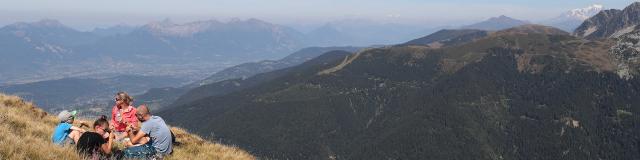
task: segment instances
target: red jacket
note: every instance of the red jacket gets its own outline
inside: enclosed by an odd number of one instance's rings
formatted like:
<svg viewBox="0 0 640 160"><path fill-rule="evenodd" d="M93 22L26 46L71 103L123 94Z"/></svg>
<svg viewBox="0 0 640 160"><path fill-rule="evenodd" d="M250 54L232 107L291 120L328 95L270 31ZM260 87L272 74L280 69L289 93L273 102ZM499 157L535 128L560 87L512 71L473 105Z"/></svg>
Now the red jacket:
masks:
<svg viewBox="0 0 640 160"><path fill-rule="evenodd" d="M126 130L127 124L131 124L135 126L137 126L138 122L138 120L136 116L135 115L137 111L132 105L127 108L122 109L121 118L122 116L122 121L117 121L117 115L119 110L117 106L114 106L112 109L111 124L114 125L116 131L119 132L123 132Z"/></svg>

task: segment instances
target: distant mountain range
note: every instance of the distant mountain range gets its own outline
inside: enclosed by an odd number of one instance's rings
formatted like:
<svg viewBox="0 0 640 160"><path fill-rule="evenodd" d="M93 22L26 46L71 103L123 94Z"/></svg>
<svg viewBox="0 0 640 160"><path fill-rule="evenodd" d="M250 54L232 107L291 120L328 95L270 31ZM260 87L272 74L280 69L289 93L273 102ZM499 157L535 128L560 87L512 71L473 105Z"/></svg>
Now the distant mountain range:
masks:
<svg viewBox="0 0 640 160"><path fill-rule="evenodd" d="M155 22L134 29L130 31L128 27L118 27L106 29L99 36L99 29L92 32L81 32L70 28L54 20L46 20L30 23L17 23L0 28L0 46L4 49L0 52L2 68L0 66L0 82L13 84L43 80L54 79L58 76L100 76L112 74L168 75L186 77L197 76L191 80L201 79L196 74L203 74L210 75L206 71L216 71L228 66L243 62L279 58L304 46L303 35L287 27L272 24L255 19L235 20L225 23L214 21L202 21L183 24L175 24L169 21ZM183 67L190 67L186 71ZM181 73L175 74L179 69Z"/></svg>
<svg viewBox="0 0 640 160"><path fill-rule="evenodd" d="M161 58L170 58L183 57L198 58L210 60L231 59L251 59L255 60L281 57L304 46L303 35L293 29L278 25L271 24L266 22L255 19L249 19L245 21L241 20L235 20L225 23L213 20L205 21L200 21L183 24L176 24L168 20L147 24L137 29L126 35L110 37L102 39L95 45L89 47L87 52L100 54L106 56L128 56L132 58L139 58L150 61Z"/></svg>
<svg viewBox="0 0 640 160"><path fill-rule="evenodd" d="M48 19L43 20L31 23L20 22L8 25L0 28L0 32L4 36L13 36L13 38L21 38L23 42L40 43L50 43L50 45L56 45L68 47L89 44L97 40L91 33L85 32L81 32L66 26L56 20ZM49 51L50 52L56 52L55 49L51 49L45 48L43 52ZM43 47L41 46L35 46L38 47Z"/></svg>
<svg viewBox="0 0 640 160"><path fill-rule="evenodd" d="M0 67L0 82L25 77L30 75L37 74L44 69L53 64L58 64L68 62L77 62L78 59L72 58L82 56L74 47L91 44L99 39L90 33L77 31L62 24L55 20L47 19L33 23L16 23L0 28L0 56L1 56L0 63L2 67Z"/></svg>
<svg viewBox="0 0 640 160"><path fill-rule="evenodd" d="M502 16L497 17L493 17L487 20L473 24L461 27L461 29L474 29L491 31L495 31L514 27L527 24L530 24L530 22L516 19L502 15Z"/></svg>

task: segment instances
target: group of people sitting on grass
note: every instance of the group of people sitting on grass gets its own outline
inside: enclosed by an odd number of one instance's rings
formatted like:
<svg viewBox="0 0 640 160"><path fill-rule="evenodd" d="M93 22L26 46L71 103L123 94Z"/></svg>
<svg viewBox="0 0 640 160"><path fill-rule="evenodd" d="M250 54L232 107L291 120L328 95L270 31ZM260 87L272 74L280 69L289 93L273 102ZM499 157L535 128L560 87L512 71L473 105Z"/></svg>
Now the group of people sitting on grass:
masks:
<svg viewBox="0 0 640 160"><path fill-rule="evenodd" d="M174 138L169 128L161 117L152 115L148 107L141 105L137 108L131 106L133 99L125 92L118 92L115 97L115 105L112 109L110 121L105 115L100 116L93 124L93 131L86 131L81 127L88 124L82 123L77 127L72 125L76 117L77 111L68 112L66 109L57 115L61 122L55 129L52 138L53 143L61 146L70 145L74 145L80 155L88 159L160 159L172 153ZM122 150L114 150L114 143L121 143L126 148Z"/></svg>

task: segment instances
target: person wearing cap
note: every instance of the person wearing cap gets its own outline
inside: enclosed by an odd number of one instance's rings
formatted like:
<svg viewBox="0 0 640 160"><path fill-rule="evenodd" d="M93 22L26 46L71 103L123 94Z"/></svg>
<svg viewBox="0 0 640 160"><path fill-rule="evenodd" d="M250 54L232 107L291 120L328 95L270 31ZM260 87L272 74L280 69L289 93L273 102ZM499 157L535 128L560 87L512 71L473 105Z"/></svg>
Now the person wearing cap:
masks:
<svg viewBox="0 0 640 160"><path fill-rule="evenodd" d="M70 144L75 144L77 143L79 138L85 131L84 129L77 127L76 127L72 125L74 121L77 111L74 111L70 112L66 110L62 110L58 115L58 120L59 118L60 122L54 130L52 137L52 142L57 145L62 146Z"/></svg>

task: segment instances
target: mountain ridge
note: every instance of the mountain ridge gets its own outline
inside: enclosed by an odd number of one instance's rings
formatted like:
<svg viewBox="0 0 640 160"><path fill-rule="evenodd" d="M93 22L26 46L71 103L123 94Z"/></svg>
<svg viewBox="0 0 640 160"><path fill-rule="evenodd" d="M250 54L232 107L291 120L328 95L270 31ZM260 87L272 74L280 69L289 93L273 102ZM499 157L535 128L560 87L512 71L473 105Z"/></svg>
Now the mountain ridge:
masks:
<svg viewBox="0 0 640 160"><path fill-rule="evenodd" d="M436 48L468 42L475 39L480 38L487 36L490 33L482 30L466 29L453 30L449 29L443 29L432 34L416 39L404 43L401 45L425 45Z"/></svg>
<svg viewBox="0 0 640 160"><path fill-rule="evenodd" d="M625 80L615 74L616 62L609 55L611 41L592 41L574 37L561 30L548 27L531 25L504 31L464 44L436 49L411 46L394 46L369 49L311 70L292 72L262 84L227 94L200 99L162 112L169 122L182 125L202 135L216 134L210 139L222 139L249 149L261 157L281 159L326 159L333 157L348 159L412 159L428 157L435 159L525 159L529 158L550 159L561 157L572 159L586 159L590 157L627 158L639 157L640 154L621 154L633 152L638 148L612 149L616 144L633 145L639 139L628 136L615 136L615 131L633 136L638 126L628 125L637 121L637 117L617 113L637 112L638 108L619 106L623 104L637 104L636 86L640 86L637 79ZM184 123L198 119L212 122L204 127ZM337 66L342 66L328 74L317 73ZM626 99L614 95L629 95ZM607 150L602 154L594 151Z"/></svg>
<svg viewBox="0 0 640 160"><path fill-rule="evenodd" d="M315 58L327 52L339 50L353 52L361 48L359 47L308 47L297 51L279 60L267 60L256 62L245 63L230 67L215 73L206 78L181 87L158 88L152 89L145 93L138 96L139 100L150 105L160 107L160 108L171 107L171 103L175 103L181 99L195 99L184 95L199 87L227 80L232 80L243 81L259 74L284 69L295 66ZM211 93L204 92L193 97L205 97ZM234 87L226 88L234 90ZM217 93L222 91L214 91Z"/></svg>
<svg viewBox="0 0 640 160"><path fill-rule="evenodd" d="M640 15L640 2L635 2L621 10L616 9L604 10L600 12L594 16L588 19L573 32L575 36L583 37L589 39L615 38L631 31L640 23L640 18L636 15Z"/></svg>

